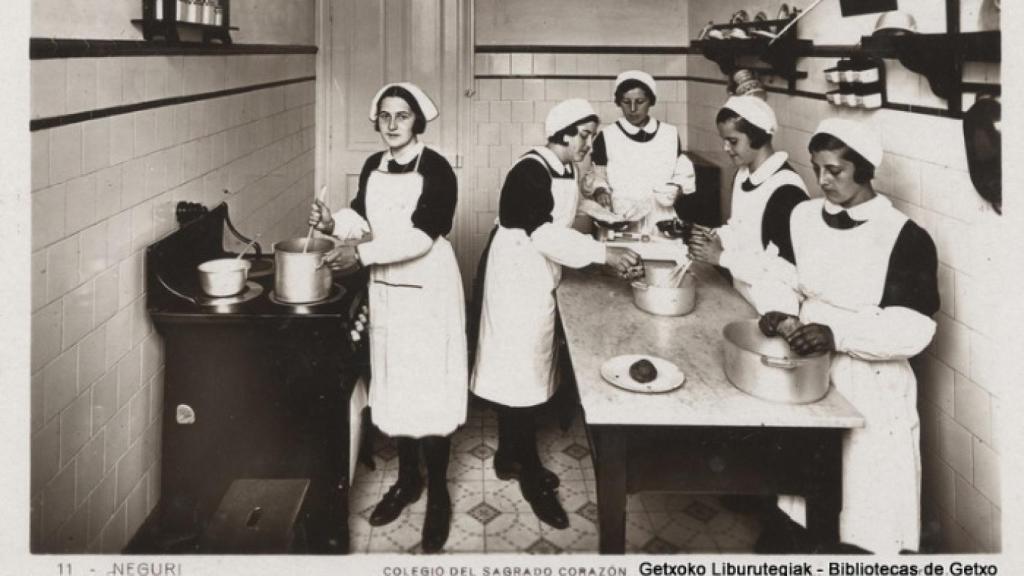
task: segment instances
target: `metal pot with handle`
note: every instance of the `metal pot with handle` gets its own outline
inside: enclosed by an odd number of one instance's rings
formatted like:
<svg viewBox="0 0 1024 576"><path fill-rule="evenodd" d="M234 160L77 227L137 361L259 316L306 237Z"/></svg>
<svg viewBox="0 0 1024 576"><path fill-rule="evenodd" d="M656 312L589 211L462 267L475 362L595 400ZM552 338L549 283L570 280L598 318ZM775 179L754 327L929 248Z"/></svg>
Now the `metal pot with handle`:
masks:
<svg viewBox="0 0 1024 576"><path fill-rule="evenodd" d="M804 357L796 355L782 337L766 337L758 328L756 319L730 322L723 330L725 373L730 382L739 389L758 398L775 402L794 404L813 403L828 394L831 354L821 353Z"/></svg>
<svg viewBox="0 0 1024 576"><path fill-rule="evenodd" d="M309 240L306 251L307 238L301 237L274 243L275 273L274 290L276 298L284 302L299 304L317 302L325 299L329 296L332 283L331 270L325 265L324 256L335 247L334 241L326 238L317 238Z"/></svg>

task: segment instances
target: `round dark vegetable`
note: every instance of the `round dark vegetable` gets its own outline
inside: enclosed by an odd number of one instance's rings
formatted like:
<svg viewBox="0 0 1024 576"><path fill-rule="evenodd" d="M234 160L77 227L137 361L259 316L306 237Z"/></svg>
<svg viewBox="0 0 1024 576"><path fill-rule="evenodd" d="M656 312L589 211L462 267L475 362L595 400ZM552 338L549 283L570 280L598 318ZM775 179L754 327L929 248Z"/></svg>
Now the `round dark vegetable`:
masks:
<svg viewBox="0 0 1024 576"><path fill-rule="evenodd" d="M648 359L642 359L630 365L629 374L632 379L640 383L648 383L656 379L658 374L654 365Z"/></svg>

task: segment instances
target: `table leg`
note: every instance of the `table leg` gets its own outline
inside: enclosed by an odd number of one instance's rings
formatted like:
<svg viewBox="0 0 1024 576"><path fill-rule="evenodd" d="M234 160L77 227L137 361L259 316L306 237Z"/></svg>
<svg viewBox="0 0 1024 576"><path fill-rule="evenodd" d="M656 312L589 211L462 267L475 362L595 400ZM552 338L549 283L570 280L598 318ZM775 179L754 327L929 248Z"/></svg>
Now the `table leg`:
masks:
<svg viewBox="0 0 1024 576"><path fill-rule="evenodd" d="M620 427L608 426L593 426L591 432L593 443L599 517L599 551L603 554L623 554L625 550L625 526L626 486L626 431Z"/></svg>
<svg viewBox="0 0 1024 576"><path fill-rule="evenodd" d="M813 484L817 489L807 494L807 530L821 546L830 547L840 542L839 525L839 518L842 508L842 431L830 430L822 433L825 437L820 444L820 450L814 460L815 480Z"/></svg>

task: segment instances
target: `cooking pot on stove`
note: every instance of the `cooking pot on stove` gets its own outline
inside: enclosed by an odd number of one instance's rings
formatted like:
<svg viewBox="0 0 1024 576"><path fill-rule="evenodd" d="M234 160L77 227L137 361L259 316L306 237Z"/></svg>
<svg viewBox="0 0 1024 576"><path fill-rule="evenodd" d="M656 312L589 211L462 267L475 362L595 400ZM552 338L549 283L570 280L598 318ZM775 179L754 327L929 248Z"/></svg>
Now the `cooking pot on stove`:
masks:
<svg viewBox="0 0 1024 576"><path fill-rule="evenodd" d="M323 257L336 246L332 240L324 238L309 239L308 250L304 250L307 240L304 236L274 243L275 274L274 285L274 297L283 302L296 304L318 302L325 299L329 296L332 280L330 269L326 265Z"/></svg>
<svg viewBox="0 0 1024 576"><path fill-rule="evenodd" d="M767 337L759 330L756 319L730 322L723 330L725 373L730 382L739 389L758 398L780 403L799 404L815 402L827 394L829 387L830 354L822 353L804 357L796 355L782 337Z"/></svg>
<svg viewBox="0 0 1024 576"><path fill-rule="evenodd" d="M215 297L225 297L239 294L245 288L248 272L252 265L249 261L236 258L223 258L204 262L197 267L199 273L200 287L205 294Z"/></svg>

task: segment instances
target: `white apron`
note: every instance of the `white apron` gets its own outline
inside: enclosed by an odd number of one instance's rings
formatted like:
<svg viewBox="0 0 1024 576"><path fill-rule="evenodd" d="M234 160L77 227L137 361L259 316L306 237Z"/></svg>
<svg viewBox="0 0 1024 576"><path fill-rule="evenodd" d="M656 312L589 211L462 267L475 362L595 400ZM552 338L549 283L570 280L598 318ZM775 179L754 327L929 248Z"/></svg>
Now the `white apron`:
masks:
<svg viewBox="0 0 1024 576"><path fill-rule="evenodd" d="M779 248L771 242L765 247L762 242L762 233L764 214L768 203L776 190L784 186L791 185L805 191L805 186L800 176L792 170L780 170L772 174L753 190L747 191L742 190L742 183L747 180L750 174L747 168L741 168L735 177L732 191L730 216L727 224L718 230L724 251L743 265L730 267L734 288L760 313L775 310L794 314L799 306L797 294L787 283L783 273L774 274L779 264L770 262L779 257Z"/></svg>
<svg viewBox="0 0 1024 576"><path fill-rule="evenodd" d="M641 231L645 233L656 232L656 222L674 218L676 214L673 207L661 206L654 198L653 190L655 186L663 185L671 181L676 166L678 154L678 133L676 127L665 123L660 123L653 140L641 143L631 139L615 124L602 130L608 155L607 179L612 191L613 210L621 215L632 206L641 202L651 206L651 210L641 221Z"/></svg>
<svg viewBox="0 0 1024 576"><path fill-rule="evenodd" d="M461 279L454 253L448 240L440 235L427 253L414 259L392 264L371 265L369 289L371 366L372 373L369 400L374 424L388 435L418 437L450 434L465 421L468 401L464 302ZM366 213L375 241L410 228L412 214L422 193L423 177L415 171L398 175L374 170L366 184Z"/></svg>
<svg viewBox="0 0 1024 576"><path fill-rule="evenodd" d="M555 366L555 326L556 310L555 291L561 279L561 266L541 254L523 229L499 227L490 248L485 279L479 341L471 388L478 397L507 406L520 407L534 406L548 401L556 390ZM552 191L554 202L552 217L554 226L571 227L577 208L578 186L575 178L552 178ZM535 156L526 156L522 161L543 161Z"/></svg>
<svg viewBox="0 0 1024 576"><path fill-rule="evenodd" d="M840 518L840 539L879 554L895 554L902 550L918 550L920 537L920 503L921 461L916 378L907 360L863 360L844 353L833 353L830 375L832 384L865 418L865 427L848 431L843 440L843 508ZM797 209L793 221L793 240L802 291L807 298L801 309L801 322L839 325L860 310L878 305L883 294L889 259L906 217L895 210L850 230L838 230L827 227L820 215L820 201L812 201L813 209ZM780 497L780 507L800 522L804 514L802 498Z"/></svg>

